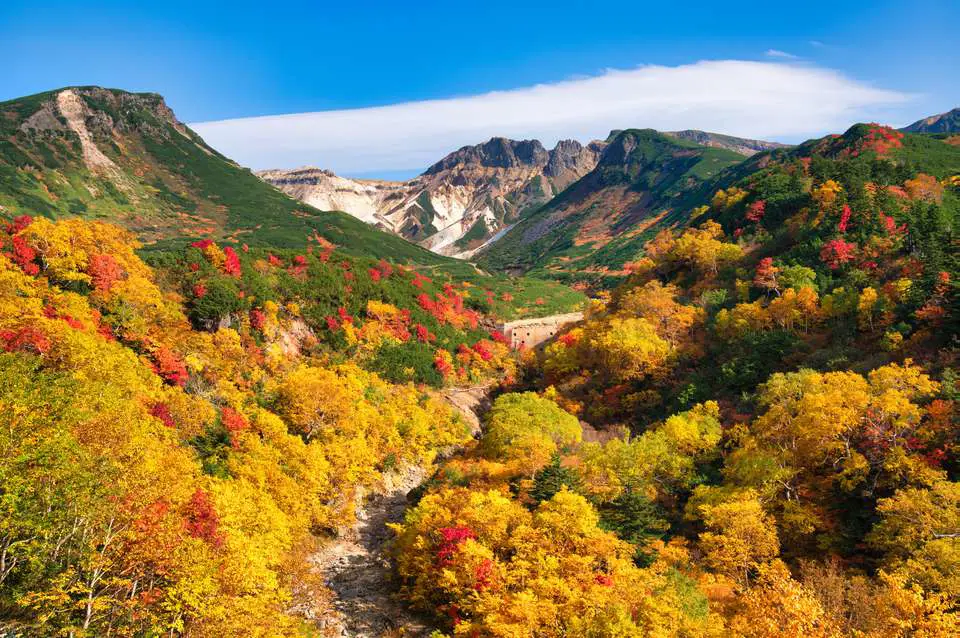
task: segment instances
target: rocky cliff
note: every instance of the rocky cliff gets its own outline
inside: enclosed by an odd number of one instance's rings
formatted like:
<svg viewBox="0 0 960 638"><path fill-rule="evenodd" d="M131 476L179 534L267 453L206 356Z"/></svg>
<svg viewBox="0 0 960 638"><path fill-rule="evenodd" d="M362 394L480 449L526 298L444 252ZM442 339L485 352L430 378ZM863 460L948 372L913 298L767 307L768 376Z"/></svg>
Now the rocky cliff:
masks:
<svg viewBox="0 0 960 638"><path fill-rule="evenodd" d="M421 175L405 182L349 179L318 168L261 171L258 175L286 193L320 209L345 211L362 220L393 232L441 254L466 257L523 217L524 213L548 201L594 168L605 146L604 142L594 142L585 146L574 140L563 140L549 151L538 141L494 138L485 143L461 148L432 165Z"/></svg>

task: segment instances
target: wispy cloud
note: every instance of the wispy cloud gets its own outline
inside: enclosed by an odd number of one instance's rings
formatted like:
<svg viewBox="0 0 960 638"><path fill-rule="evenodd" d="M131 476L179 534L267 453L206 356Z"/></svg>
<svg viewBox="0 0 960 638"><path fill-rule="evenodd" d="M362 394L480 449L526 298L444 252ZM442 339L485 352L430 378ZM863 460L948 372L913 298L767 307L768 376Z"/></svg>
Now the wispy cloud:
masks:
<svg viewBox="0 0 960 638"><path fill-rule="evenodd" d="M343 174L370 173L425 167L460 146L482 142L493 136L540 139L547 146L567 137L584 141L603 137L613 128L646 127L664 130L695 128L734 135L792 141L841 129L856 121L889 119L884 115L911 98L904 93L871 87L833 71L808 65L730 60L708 61L673 67L648 65L629 70L610 69L597 76L467 97L404 103L380 107L248 118L193 124L193 128L220 151L251 168L290 167L311 163Z"/></svg>
<svg viewBox="0 0 960 638"><path fill-rule="evenodd" d="M768 49L765 53L766 56L772 58L790 60L797 60L801 57L781 50L775 49Z"/></svg>

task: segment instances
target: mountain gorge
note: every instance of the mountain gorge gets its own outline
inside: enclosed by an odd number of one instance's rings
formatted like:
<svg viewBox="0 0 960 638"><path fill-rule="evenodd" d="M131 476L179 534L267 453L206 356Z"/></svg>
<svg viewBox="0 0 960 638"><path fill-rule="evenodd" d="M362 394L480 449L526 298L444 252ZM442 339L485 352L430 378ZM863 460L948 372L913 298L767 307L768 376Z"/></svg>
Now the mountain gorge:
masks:
<svg viewBox="0 0 960 638"><path fill-rule="evenodd" d="M260 171L259 176L288 194L320 209L344 211L441 254L468 258L480 246L523 217L525 213L548 201L595 167L606 143L594 142L584 146L574 140L563 140L549 151L537 140L516 141L503 138L494 138L485 143L461 148L438 161L419 176L404 183L343 178L323 169L312 168Z"/></svg>

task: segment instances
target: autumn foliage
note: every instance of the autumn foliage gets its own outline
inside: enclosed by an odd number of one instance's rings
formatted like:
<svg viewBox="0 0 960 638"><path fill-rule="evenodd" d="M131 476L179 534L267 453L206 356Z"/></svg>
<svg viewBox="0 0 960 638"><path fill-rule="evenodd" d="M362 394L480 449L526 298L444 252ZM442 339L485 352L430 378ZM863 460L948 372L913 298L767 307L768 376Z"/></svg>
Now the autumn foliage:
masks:
<svg viewBox="0 0 960 638"><path fill-rule="evenodd" d="M231 326L198 331L188 320L181 296L159 288L157 275L134 253L137 244L125 231L100 223L19 218L9 225L2 245L15 248L0 256L0 414L5 424L0 439L0 553L0 614L16 610L19 626L33 635L196 635L200 636L301 635L302 622L288 613L291 604L319 605L323 589L303 567L304 548L317 541L315 534L352 522L356 491L378 489L388 468L430 464L439 449L463 441L467 429L442 403L411 384L393 385L350 363L332 369L278 341L300 313L295 304L255 299L258 317L235 316ZM237 282L244 258L236 251L203 241L187 250L200 252L184 286L197 297L216 302L225 288L218 276ZM311 337L303 330L284 344L306 344Z"/></svg>
<svg viewBox="0 0 960 638"><path fill-rule="evenodd" d="M488 321L494 310L548 307L553 300L538 291L459 281L435 269L352 256L312 237L309 250L241 245L237 237L199 239L181 250L143 251L131 234L105 223L17 215L0 230L0 616L16 635L103 636L300 636L317 634L330 595L311 567L311 554L352 527L366 497L399 483L413 467L427 471L389 545L401 598L435 627L435 636L935 637L960 634L960 385L958 373L957 169L929 162L920 170L900 158L918 141L885 127L864 124L843 135L760 156L749 175L725 174L694 224L661 230L634 257L623 285L592 300L584 319L534 351L514 352ZM454 386L491 389L477 438L440 396Z"/></svg>

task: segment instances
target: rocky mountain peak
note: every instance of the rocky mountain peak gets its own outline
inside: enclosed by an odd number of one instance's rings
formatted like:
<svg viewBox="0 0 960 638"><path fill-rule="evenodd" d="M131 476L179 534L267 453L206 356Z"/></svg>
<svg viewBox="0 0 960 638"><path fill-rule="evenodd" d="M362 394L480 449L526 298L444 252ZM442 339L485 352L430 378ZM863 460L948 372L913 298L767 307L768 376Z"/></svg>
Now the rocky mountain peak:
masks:
<svg viewBox="0 0 960 638"><path fill-rule="evenodd" d="M664 141L659 133L652 129L631 129L623 131L611 132L611 136L605 145L602 153L599 158L599 166L618 166L625 165L629 162L634 151L644 139Z"/></svg>
<svg viewBox="0 0 960 638"><path fill-rule="evenodd" d="M549 154L549 160L543 170L544 175L551 177L559 177L570 171L584 173L592 169L596 164L600 154L606 144L599 142L592 142L586 146L575 140L560 140L555 147Z"/></svg>
<svg viewBox="0 0 960 638"><path fill-rule="evenodd" d="M135 93L93 86L67 87L49 94L49 99L44 101L36 112L22 122L19 129L26 133L53 130L65 130L69 128L62 109L64 97L74 106L72 116L82 117L86 128L93 137L103 139L134 132L166 135L168 125L186 137L193 137L185 125L179 121L162 96L156 93Z"/></svg>
<svg viewBox="0 0 960 638"><path fill-rule="evenodd" d="M550 156L539 140L526 140L518 141L500 137L495 137L482 144L471 146L465 146L450 154L426 170L425 174L429 175L456 168L472 166L494 168L539 167L545 165Z"/></svg>

